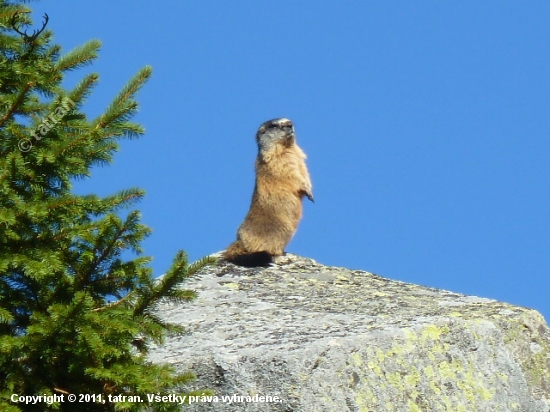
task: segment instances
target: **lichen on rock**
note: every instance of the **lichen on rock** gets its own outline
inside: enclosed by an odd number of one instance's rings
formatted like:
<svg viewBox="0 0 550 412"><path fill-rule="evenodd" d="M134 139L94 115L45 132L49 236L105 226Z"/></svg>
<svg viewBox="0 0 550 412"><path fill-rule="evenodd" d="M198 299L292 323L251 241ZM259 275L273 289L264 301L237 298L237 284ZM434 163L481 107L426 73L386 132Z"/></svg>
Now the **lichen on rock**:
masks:
<svg viewBox="0 0 550 412"><path fill-rule="evenodd" d="M220 402L196 403L185 410L240 411L492 411L550 412L550 331L541 315L536 311L488 299L464 295L387 279L367 272L321 265L310 259L288 255L276 265L264 268L245 268L222 262L217 266L207 268L185 286L198 292L198 300L188 305L161 304L157 313L168 321L181 324L187 329L187 335L169 338L165 344L151 351L151 361L171 363L182 369L191 369L197 374L196 388L214 388ZM221 402L221 396L276 396L277 402L261 403L238 398L233 403Z"/></svg>

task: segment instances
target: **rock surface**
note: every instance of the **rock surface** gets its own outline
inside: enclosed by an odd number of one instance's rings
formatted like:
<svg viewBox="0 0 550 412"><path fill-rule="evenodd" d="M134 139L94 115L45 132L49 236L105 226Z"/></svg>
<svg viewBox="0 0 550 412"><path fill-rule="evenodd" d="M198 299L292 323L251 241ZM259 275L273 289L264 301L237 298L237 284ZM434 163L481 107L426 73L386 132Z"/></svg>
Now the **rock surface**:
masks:
<svg viewBox="0 0 550 412"><path fill-rule="evenodd" d="M431 411L492 411L550 412L550 331L542 316L536 311L488 299L463 295L391 280L363 271L323 266L310 259L287 254L279 264L266 268L244 268L225 263L207 269L184 286L198 291L199 299L188 305L162 304L157 313L168 321L186 326L187 334L169 338L162 347L151 348L151 361L172 363L180 370L192 369L197 376L195 388L213 388L218 398L201 399L184 410L211 411ZM230 403L221 396L239 395ZM262 400L254 395L275 397Z"/></svg>

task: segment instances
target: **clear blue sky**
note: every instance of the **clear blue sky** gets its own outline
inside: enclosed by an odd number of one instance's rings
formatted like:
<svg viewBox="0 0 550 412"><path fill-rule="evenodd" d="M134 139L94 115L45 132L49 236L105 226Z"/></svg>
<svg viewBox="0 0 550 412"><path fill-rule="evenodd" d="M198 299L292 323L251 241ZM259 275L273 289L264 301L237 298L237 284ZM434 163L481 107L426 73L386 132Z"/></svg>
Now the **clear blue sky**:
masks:
<svg viewBox="0 0 550 412"><path fill-rule="evenodd" d="M49 25L65 52L95 37L104 42L98 62L66 79L68 88L90 70L100 73L100 83L85 108L91 117L100 113L131 76L144 65L153 65L153 77L138 96L141 109L136 118L148 131L140 140L124 141L112 167L94 169L92 178L75 186L80 191L106 195L128 187L143 187L148 194L139 206L145 223L155 230L144 246L158 276L164 272L178 249L185 249L193 260L226 247L234 238L237 229L248 209L254 183L255 131L264 120L286 116L294 121L299 143L307 154L316 203L305 202L303 221L286 251L313 258L321 263L371 271L385 277L500 300L536 309L550 319L550 113L550 1L453 1L276 1L115 1L104 4L96 1L45 0L30 3L37 26L44 11L50 15Z"/></svg>

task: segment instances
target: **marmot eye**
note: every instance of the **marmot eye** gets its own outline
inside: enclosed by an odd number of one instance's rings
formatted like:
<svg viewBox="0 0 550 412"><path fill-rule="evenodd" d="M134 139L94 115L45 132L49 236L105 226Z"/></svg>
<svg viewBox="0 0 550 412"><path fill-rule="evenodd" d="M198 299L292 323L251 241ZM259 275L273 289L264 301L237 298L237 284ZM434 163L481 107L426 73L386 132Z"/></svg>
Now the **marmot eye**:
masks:
<svg viewBox="0 0 550 412"><path fill-rule="evenodd" d="M273 124L268 124L266 127L267 130L271 130L279 127L279 125L277 124L271 123Z"/></svg>

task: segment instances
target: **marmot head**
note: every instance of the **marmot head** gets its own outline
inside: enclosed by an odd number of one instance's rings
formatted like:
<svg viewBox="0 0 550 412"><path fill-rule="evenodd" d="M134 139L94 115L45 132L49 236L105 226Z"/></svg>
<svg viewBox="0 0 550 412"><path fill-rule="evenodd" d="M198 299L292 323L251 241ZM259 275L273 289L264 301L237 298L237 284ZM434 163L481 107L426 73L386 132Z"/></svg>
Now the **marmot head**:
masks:
<svg viewBox="0 0 550 412"><path fill-rule="evenodd" d="M264 153L269 151L277 145L283 145L289 147L295 142L294 126L290 120L286 118L277 118L264 122L259 128L256 135L256 139L258 146L259 153Z"/></svg>

